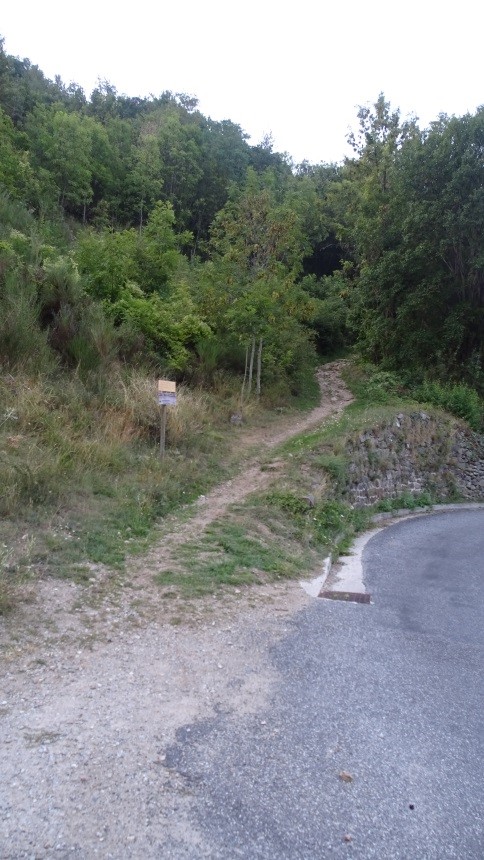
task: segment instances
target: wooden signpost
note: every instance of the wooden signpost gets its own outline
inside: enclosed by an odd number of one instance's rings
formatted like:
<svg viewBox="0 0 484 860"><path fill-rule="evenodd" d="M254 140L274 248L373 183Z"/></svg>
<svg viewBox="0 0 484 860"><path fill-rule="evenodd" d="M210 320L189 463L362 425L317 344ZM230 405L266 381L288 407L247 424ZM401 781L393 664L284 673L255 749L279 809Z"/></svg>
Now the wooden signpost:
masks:
<svg viewBox="0 0 484 860"><path fill-rule="evenodd" d="M161 407L160 434L160 456L163 460L165 449L166 425L166 407L176 405L176 383L172 381L160 379L162 380L158 380L158 401Z"/></svg>

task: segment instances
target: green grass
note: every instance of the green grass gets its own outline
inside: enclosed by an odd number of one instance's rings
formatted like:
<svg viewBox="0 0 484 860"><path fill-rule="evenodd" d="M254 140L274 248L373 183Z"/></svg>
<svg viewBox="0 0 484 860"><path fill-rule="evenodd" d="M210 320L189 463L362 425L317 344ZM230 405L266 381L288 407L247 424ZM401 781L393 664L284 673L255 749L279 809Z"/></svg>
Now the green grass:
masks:
<svg viewBox="0 0 484 860"><path fill-rule="evenodd" d="M103 396L91 397L79 380L4 379L0 386L0 478L3 483L0 566L0 615L15 605L15 583L32 576L68 577L83 585L92 578L92 564L108 568L110 584L124 580L127 556L145 551L159 530L159 523L170 514L191 517L190 503L216 483L234 473L244 456L243 437L228 424L232 402L216 401L205 393L187 392L182 399L183 408L171 419L165 460L158 458L157 413L152 401L152 382L138 375L120 382L115 392L106 385ZM266 456L285 461L270 489L233 508L196 540L174 550L173 568L156 576L167 600L181 592L185 596L201 596L225 588L265 583L291 577L308 577L320 567L323 555L344 551L357 533L368 527L372 513L431 504L434 500L428 495L417 497L409 494L366 508L353 508L345 499L349 462L346 441L354 435L389 422L398 413L421 409L421 404L399 395L399 382L393 377L350 364L344 372L356 399L338 418L313 431L294 437ZM274 423L274 413L252 405L249 421L252 427ZM314 396L310 386L300 396L308 404Z"/></svg>
<svg viewBox="0 0 484 860"><path fill-rule="evenodd" d="M323 553L336 552L341 542L350 540L355 535L369 526L372 511L367 508L355 508L339 500L324 498L313 505L303 504L301 499L290 494L271 492L261 501L284 512L287 526L289 518L292 527L306 543Z"/></svg>
<svg viewBox="0 0 484 860"><path fill-rule="evenodd" d="M261 535L260 522L252 521L243 506L237 506L231 514L217 522L207 529L202 540L189 542L178 549L176 555L177 569L161 572L155 576L155 582L164 588L176 587L185 597L195 597L215 593L223 586L243 586L249 584L260 584L294 576L301 563L302 550L287 543L282 544L275 533L272 540L268 529ZM244 513L244 519L242 523L233 520L239 511Z"/></svg>
<svg viewBox="0 0 484 860"><path fill-rule="evenodd" d="M223 588L265 584L291 578L307 578L320 573L322 558L331 553L335 556L348 551L355 536L372 526L372 518L375 513L405 508L410 511L433 504L433 500L426 494L415 496L408 494L367 508L354 508L343 501L324 499L313 507L294 494L275 491L251 499L244 504L236 506L224 517L208 528L202 537L179 548L175 555L176 566L155 576L155 581L163 590L163 597L197 598L210 594L215 595Z"/></svg>
<svg viewBox="0 0 484 860"><path fill-rule="evenodd" d="M162 463L158 451L158 414L153 382L138 375L125 380L115 379L116 391L100 396L91 395L82 382L66 375L53 379L5 375L0 382L0 482L2 486L0 505L0 542L8 551L8 576L0 563L0 613L5 613L12 603L16 585L24 576L53 575L82 582L89 579L81 569L90 564L102 564L122 573L127 555L144 550L151 539L157 520L196 498L211 485L224 477L231 466L229 451L232 439L216 403L207 396L182 392L180 410L169 420L166 456ZM31 554L25 556L26 534Z"/></svg>
<svg viewBox="0 0 484 860"><path fill-rule="evenodd" d="M427 380L416 385L408 384L395 373L383 371L374 365L354 362L349 363L343 374L346 382L360 404L390 403L394 402L412 400L422 404L430 404L466 421L473 430L481 433L484 428L484 401L477 390L463 383L444 383L437 380Z"/></svg>
<svg viewBox="0 0 484 860"><path fill-rule="evenodd" d="M382 500L374 505L372 509L375 513L384 512L391 512L405 509L410 511L421 508L429 507L437 503L437 499L433 498L431 494L427 492L416 494L404 493L394 498Z"/></svg>
<svg viewBox="0 0 484 860"><path fill-rule="evenodd" d="M319 405L320 399L320 391L315 372L315 366L307 365L300 374L297 384L293 386L293 391L289 401L290 406L300 411L311 409Z"/></svg>
<svg viewBox="0 0 484 860"><path fill-rule="evenodd" d="M45 500L40 504L31 499L16 516L5 517L0 525L0 538L12 548L12 572L20 574L27 566L22 556L22 534L29 533L33 542L32 563L47 574L78 579L77 566L83 562L106 565L121 573L124 569L126 557L146 549L154 532L154 526L159 519L195 499L214 482L226 476L219 457L214 454L197 460L168 453L162 464L155 452L147 446L144 451L136 451L124 460L123 469L99 471L94 474L87 472L82 476L82 486L65 489L60 500L57 495L55 504ZM219 456L222 447L219 441L216 451Z"/></svg>
<svg viewBox="0 0 484 860"><path fill-rule="evenodd" d="M358 367L348 369L356 399L337 420L328 421L322 428L291 438L270 455L285 461L269 492L253 496L243 504L236 506L200 538L178 550L175 569L158 575L157 582L165 588L180 589L185 596L214 593L222 586L265 583L288 577L307 577L320 567L322 557L331 552L335 556L348 550L355 536L370 527L373 515L382 511L411 510L431 505L440 500L427 493L417 494L405 493L394 499L386 499L368 507L354 507L344 497L351 457L345 450L347 440L370 428L387 425L399 412L411 412L422 408L418 403L387 389L395 387L395 380L386 375L371 378L371 386L365 384L366 375ZM375 400L375 385L380 391ZM319 495L314 487L323 487Z"/></svg>
<svg viewBox="0 0 484 860"><path fill-rule="evenodd" d="M230 512L206 530L202 538L188 543L178 549L175 555L176 567L155 575L156 583L170 594L175 589L185 597L195 597L216 593L221 587L265 584L291 578L303 578L317 574L322 558L329 551L336 551L340 545L369 524L372 511L351 509L348 505L326 500L313 507L296 495L289 492L276 491L253 497L243 504L233 506Z"/></svg>
<svg viewBox="0 0 484 860"><path fill-rule="evenodd" d="M177 410L169 410L165 459L161 462L158 451L159 416L153 380L137 371L119 372L93 389L75 375L63 374L37 378L26 372L0 377L0 482L3 488L0 500L0 546L3 542L9 550L9 574L0 581L0 614L7 611L13 600L15 585L22 577L51 575L88 583L89 564L106 565L114 576L123 574L127 556L145 551L164 517L182 509L215 484L234 473L244 453L239 434L228 422L234 408L232 384L217 395L180 388ZM248 426L263 428L277 420L277 413L262 404L251 403L246 418ZM315 382L308 379L299 399L294 397L287 411L308 405L316 395ZM219 568L217 578L234 582L239 573ZM29 535L30 556L25 557L23 536Z"/></svg>

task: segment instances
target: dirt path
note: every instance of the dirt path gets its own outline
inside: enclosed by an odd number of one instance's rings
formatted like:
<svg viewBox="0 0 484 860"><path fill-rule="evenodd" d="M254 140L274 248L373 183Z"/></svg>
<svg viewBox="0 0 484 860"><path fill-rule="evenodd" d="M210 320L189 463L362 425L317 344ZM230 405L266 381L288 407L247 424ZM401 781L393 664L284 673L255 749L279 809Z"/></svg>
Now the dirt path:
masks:
<svg viewBox="0 0 484 860"><path fill-rule="evenodd" d="M172 525L146 557L134 564L132 572L137 576L142 576L144 570L162 570L174 565L171 550L200 535L207 526L222 516L232 504L242 501L251 494L267 488L274 479L279 465L276 461L261 469L261 461L267 452L294 436L320 424L329 417L340 413L353 398L341 378L342 361L336 361L322 367L316 372L321 395L320 405L303 417L278 422L278 426L270 432L259 430L254 431L240 441L244 446L258 449L258 454L247 461L242 471L235 477L217 486L211 491L199 499L195 515L181 525L174 516Z"/></svg>
<svg viewBox="0 0 484 860"><path fill-rule="evenodd" d="M291 615L310 600L297 583L273 584L194 604L185 615L183 626L173 626L164 604L156 602L152 578L153 569L167 563L168 547L194 536L228 509L229 505L268 485L275 472L260 470L260 459L267 451L294 434L315 425L344 407L351 397L339 379L340 363L334 363L319 371L322 405L295 423L282 420L270 435L246 437L244 444L259 444L259 455L248 462L243 473L207 494L190 520L176 526L176 519L148 557L133 564L133 589L124 588L120 595L107 594L94 581L89 602L85 587L54 580L42 585L35 602L5 622L0 638L2 657L0 676L0 860L90 860L94 858L144 860L190 856L210 857L210 851L190 821L191 792L182 775L165 765L165 749L182 733L223 711L236 720L243 713L257 714L268 701L277 678L270 656L270 646L290 629ZM150 614L136 608L138 594L142 608L151 597L156 605Z"/></svg>

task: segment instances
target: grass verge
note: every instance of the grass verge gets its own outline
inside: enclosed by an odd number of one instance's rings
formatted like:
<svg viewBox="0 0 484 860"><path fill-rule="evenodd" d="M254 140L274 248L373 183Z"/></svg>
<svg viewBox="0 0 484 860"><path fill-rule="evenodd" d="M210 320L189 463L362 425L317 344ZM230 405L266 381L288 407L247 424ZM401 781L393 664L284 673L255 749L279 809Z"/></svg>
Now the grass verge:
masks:
<svg viewBox="0 0 484 860"><path fill-rule="evenodd" d="M215 394L179 386L176 408L168 409L167 444L164 461L159 460L159 413L154 380L138 372L117 371L109 380L99 380L89 386L75 375L38 377L25 373L0 377L0 546L4 546L4 557L0 555L0 614L5 614L15 603L15 586L27 578L50 575L88 582L96 565L108 566L114 579L123 572L127 556L145 551L153 537L156 522L179 509L234 472L243 454L243 430L230 424L230 415L237 410L238 388L228 378ZM250 427L270 425L278 418L274 410L250 400L244 407L244 418ZM315 396L314 385L307 379L302 396L306 407Z"/></svg>

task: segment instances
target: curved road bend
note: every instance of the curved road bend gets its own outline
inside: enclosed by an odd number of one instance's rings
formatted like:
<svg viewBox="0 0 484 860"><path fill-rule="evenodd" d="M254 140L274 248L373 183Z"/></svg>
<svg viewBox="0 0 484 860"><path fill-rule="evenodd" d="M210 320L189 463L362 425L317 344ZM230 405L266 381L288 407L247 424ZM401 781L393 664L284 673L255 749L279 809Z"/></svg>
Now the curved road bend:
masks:
<svg viewBox="0 0 484 860"><path fill-rule="evenodd" d="M361 860L480 860L484 855L483 824L483 636L484 510L461 510L403 521L380 532L367 545L363 560L366 585L374 600L371 606L319 600L292 618L289 634L271 650L279 681L268 710L247 716L221 712L214 719L184 727L167 753L166 765L182 776L190 800L189 831L198 834L197 847L182 838L165 846L164 857L266 860L328 860L351 857Z"/></svg>

